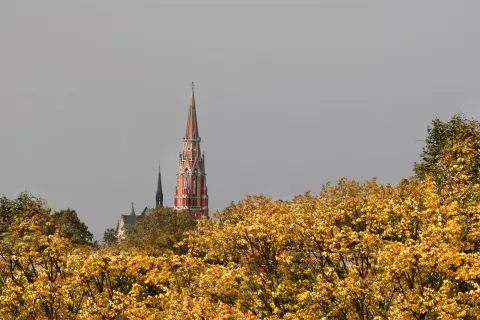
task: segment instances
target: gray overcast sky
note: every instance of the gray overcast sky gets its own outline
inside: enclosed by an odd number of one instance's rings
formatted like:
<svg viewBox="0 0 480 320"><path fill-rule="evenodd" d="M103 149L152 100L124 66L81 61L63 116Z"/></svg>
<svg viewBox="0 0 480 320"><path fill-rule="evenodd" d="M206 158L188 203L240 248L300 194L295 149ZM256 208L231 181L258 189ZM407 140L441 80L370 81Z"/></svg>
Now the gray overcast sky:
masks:
<svg viewBox="0 0 480 320"><path fill-rule="evenodd" d="M220 4L198 1L191 4L180 1L67 1L54 1L1 1L0 6L0 140L1 147L0 193L12 198L24 190L44 197L54 209L73 207L99 240L106 228L115 226L120 214L128 213L131 201L135 202L137 211L154 205L158 160L161 160L166 205L172 205L178 158L186 125L191 81L195 80L199 130L206 157L211 213L243 198L246 193L263 193L275 198L288 199L307 190L317 193L327 180L336 181L343 176L362 181L375 176L383 183L397 183L400 178L412 175L412 163L418 160L427 126L434 117L445 119L460 111L470 118L480 119L480 1L316 1L315 5L300 1L271 4L224 1Z"/></svg>

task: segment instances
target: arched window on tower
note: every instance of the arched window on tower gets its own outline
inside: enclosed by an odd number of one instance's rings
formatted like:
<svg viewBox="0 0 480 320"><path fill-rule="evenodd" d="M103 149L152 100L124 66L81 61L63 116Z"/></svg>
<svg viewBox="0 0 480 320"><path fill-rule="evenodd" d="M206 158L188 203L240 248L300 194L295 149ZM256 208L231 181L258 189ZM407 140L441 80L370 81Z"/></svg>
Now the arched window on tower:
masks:
<svg viewBox="0 0 480 320"><path fill-rule="evenodd" d="M190 181L190 177L188 168L186 169L185 170L184 176L185 174L184 183L184 188L188 190L189 189Z"/></svg>
<svg viewBox="0 0 480 320"><path fill-rule="evenodd" d="M194 201L193 205L196 206L197 206L197 187L198 175L198 171L195 167L193 175L193 193Z"/></svg>

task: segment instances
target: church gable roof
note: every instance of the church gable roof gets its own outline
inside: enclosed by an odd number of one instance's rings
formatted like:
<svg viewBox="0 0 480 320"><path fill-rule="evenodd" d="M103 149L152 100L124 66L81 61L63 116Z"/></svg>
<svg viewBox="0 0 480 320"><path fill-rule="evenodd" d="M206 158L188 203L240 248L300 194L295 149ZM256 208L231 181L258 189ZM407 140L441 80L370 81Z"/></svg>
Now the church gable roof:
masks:
<svg viewBox="0 0 480 320"><path fill-rule="evenodd" d="M135 225L137 217L138 216L128 215L122 215L121 218L122 221L123 219L124 224L129 225Z"/></svg>

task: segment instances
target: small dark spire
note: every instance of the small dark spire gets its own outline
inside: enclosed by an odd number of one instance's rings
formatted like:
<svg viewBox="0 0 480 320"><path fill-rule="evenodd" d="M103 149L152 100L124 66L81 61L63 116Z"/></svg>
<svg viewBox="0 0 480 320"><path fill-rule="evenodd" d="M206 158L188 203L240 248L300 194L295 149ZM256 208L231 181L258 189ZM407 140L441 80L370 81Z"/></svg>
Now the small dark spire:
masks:
<svg viewBox="0 0 480 320"><path fill-rule="evenodd" d="M134 202L132 202L131 205L131 211L130 215L135 216L136 214L135 213L134 206Z"/></svg>
<svg viewBox="0 0 480 320"><path fill-rule="evenodd" d="M156 206L163 206L163 195L162 186L161 177L160 160L159 162L159 167L158 180L156 196Z"/></svg>

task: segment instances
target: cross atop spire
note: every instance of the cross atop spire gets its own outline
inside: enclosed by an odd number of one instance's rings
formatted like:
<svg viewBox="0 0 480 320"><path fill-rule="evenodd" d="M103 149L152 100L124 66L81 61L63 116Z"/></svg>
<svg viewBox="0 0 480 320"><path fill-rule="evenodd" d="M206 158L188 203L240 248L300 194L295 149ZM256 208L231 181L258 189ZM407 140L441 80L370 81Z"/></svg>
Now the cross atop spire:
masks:
<svg viewBox="0 0 480 320"><path fill-rule="evenodd" d="M186 131L185 140L196 140L200 141L198 130L198 126L197 119L195 103L194 90L194 83L192 80L192 89L190 102L189 113L187 123Z"/></svg>

